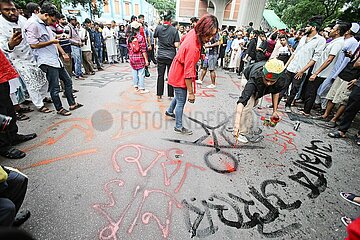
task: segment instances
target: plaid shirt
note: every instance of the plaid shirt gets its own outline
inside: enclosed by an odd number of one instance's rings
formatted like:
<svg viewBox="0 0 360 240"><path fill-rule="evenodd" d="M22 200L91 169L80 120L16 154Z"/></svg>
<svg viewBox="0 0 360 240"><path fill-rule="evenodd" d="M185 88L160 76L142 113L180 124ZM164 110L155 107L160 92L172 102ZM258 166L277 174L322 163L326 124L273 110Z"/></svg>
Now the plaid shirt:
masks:
<svg viewBox="0 0 360 240"><path fill-rule="evenodd" d="M134 53L128 41L128 46L130 63L131 67L135 70L137 70L141 69L145 67L145 59L143 55L143 53L146 53L146 44L144 38L138 33L136 36L137 39L139 43L140 49L140 51L136 53Z"/></svg>

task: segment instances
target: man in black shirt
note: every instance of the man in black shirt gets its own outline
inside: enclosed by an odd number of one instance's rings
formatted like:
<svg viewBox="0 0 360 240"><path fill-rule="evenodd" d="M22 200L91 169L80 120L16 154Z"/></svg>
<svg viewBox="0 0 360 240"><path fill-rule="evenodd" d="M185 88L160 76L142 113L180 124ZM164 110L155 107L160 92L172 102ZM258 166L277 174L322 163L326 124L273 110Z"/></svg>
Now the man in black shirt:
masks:
<svg viewBox="0 0 360 240"><path fill-rule="evenodd" d="M162 25L158 25L155 30L153 37L158 39L157 42L158 42L157 61L158 65L157 67L158 71L157 88L157 95L158 99L161 99L164 92L164 79L166 68L168 73L173 60L176 54L176 48L179 47L180 41L179 35L177 29L171 25L172 13L168 12L164 17L164 21ZM168 97L170 98L174 96L174 91L172 86L168 84Z"/></svg>
<svg viewBox="0 0 360 240"><path fill-rule="evenodd" d="M278 81L284 69L284 65L283 62L277 59L272 59L266 62L262 61L254 64L244 70L244 75L248 81L245 86L237 103L237 107L235 119L234 132L234 136L237 137L237 140L243 143L247 143L248 141L245 135L248 134L252 127L253 119L252 109L257 103L258 99L270 93L272 94L273 110L272 118L279 119L277 109L279 98L279 93L281 92L285 85L283 81Z"/></svg>

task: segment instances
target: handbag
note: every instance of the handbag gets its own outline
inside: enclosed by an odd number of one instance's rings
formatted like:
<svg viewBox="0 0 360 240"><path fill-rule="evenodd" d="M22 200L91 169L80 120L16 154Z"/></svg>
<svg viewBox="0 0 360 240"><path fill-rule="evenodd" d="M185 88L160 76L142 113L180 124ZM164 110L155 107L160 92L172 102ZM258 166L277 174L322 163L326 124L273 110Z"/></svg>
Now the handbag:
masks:
<svg viewBox="0 0 360 240"><path fill-rule="evenodd" d="M145 66L145 77L150 77L150 73L147 66L146 68Z"/></svg>

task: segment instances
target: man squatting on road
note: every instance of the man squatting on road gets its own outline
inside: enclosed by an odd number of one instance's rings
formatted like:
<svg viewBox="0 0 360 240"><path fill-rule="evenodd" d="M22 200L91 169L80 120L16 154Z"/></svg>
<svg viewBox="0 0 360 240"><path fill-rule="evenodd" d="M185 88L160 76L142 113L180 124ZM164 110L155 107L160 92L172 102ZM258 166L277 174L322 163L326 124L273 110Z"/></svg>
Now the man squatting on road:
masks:
<svg viewBox="0 0 360 240"><path fill-rule="evenodd" d="M246 136L252 128L253 119L253 115L252 111L253 107L257 105L258 99L270 93L272 94L273 111L272 118L278 119L279 117L277 110L278 108L279 94L285 86L285 82L282 79L278 81L284 70L284 63L280 60L276 59L272 59L267 62L263 61L253 64L244 70L244 77L248 80L237 102L237 106L235 118L234 130L233 134L239 142L245 143L249 142Z"/></svg>

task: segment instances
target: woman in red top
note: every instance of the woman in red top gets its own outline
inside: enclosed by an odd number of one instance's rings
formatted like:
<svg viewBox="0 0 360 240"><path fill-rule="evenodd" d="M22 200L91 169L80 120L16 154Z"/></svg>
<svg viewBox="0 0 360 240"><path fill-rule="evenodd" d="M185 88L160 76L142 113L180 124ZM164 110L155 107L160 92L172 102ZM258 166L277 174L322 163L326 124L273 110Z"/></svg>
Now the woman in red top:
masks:
<svg viewBox="0 0 360 240"><path fill-rule="evenodd" d="M133 79L135 90L140 92L142 94L147 93L150 91L145 89L144 83L145 73L145 66L150 65L147 58L146 45L145 39L141 36L140 31L141 24L134 20L131 24L131 32L128 39L128 43L129 56L130 64L133 69Z"/></svg>
<svg viewBox="0 0 360 240"><path fill-rule="evenodd" d="M193 84L195 83L196 73L195 67L198 61L199 61L201 48L203 44L209 42L213 36L218 32L218 19L213 15L207 14L202 17L188 34L183 37L180 47L171 65L168 77L168 84L174 87L175 97L172 101L169 108L164 114L176 119L176 124L174 131L178 133L191 135L192 131L183 127L182 120L183 111L186 101L187 95L188 93L188 100L191 104L195 102L195 98Z"/></svg>
<svg viewBox="0 0 360 240"><path fill-rule="evenodd" d="M16 122L16 115L14 107L12 102L10 98L10 87L8 81L15 78L19 77L18 73L15 70L2 51L0 50L0 115L10 116L12 119L7 127L4 131L0 131L0 155L7 158L13 159L17 159L25 157L26 155L25 153L11 146L31 139L36 138L36 134L22 135L18 134L18 128Z"/></svg>

